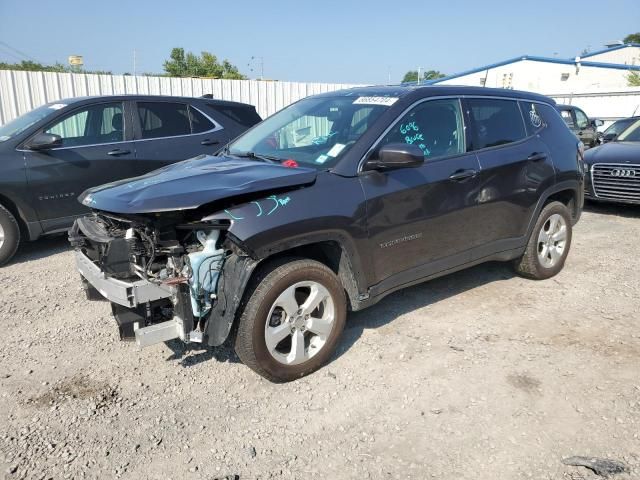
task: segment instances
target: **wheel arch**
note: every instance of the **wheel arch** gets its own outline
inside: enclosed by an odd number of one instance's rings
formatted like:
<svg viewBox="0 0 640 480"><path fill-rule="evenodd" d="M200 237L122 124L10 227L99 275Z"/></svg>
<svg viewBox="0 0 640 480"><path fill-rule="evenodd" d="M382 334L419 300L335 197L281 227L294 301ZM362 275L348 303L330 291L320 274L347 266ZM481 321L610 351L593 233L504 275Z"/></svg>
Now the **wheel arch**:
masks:
<svg viewBox="0 0 640 480"><path fill-rule="evenodd" d="M534 213L530 219L527 231L527 239L534 227L538 217L544 206L553 201L559 201L570 209L573 224L577 223L581 215L584 199L583 186L582 182L572 180L568 180L556 184L545 190L538 200Z"/></svg>

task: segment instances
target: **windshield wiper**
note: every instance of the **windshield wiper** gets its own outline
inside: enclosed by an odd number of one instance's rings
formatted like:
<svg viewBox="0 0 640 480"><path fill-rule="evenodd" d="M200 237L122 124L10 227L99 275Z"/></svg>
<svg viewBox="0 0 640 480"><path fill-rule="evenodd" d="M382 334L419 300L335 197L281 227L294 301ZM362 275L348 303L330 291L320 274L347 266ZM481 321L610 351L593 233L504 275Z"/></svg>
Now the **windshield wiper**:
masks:
<svg viewBox="0 0 640 480"><path fill-rule="evenodd" d="M281 163L284 159L274 156L264 154L260 154L250 151L245 152L235 153L231 155L243 158L249 158L253 159L267 162L272 163Z"/></svg>

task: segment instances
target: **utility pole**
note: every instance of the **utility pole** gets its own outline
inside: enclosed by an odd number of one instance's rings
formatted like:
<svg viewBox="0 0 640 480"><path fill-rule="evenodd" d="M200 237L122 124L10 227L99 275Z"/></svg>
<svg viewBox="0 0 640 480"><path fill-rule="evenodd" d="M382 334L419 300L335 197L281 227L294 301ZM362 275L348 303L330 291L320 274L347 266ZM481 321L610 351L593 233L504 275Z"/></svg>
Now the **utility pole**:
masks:
<svg viewBox="0 0 640 480"><path fill-rule="evenodd" d="M417 82L418 86L420 84L421 68L422 67L417 67Z"/></svg>
<svg viewBox="0 0 640 480"><path fill-rule="evenodd" d="M136 76L136 51L134 48L133 53L133 76Z"/></svg>

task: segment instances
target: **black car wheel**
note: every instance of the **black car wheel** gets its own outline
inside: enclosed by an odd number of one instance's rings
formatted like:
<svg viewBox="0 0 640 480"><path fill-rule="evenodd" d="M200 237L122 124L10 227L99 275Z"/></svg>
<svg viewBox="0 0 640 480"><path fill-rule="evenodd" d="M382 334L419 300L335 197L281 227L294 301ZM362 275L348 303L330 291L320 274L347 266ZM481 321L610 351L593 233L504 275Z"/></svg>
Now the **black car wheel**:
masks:
<svg viewBox="0 0 640 480"><path fill-rule="evenodd" d="M569 251L572 237L571 215L567 207L559 202L551 202L542 209L532 233L523 256L515 261L515 271L524 277L541 280L552 277L562 270Z"/></svg>
<svg viewBox="0 0 640 480"><path fill-rule="evenodd" d="M343 330L346 318L346 297L343 288L335 274L326 266L316 261L303 259L291 259L273 264L262 271L254 282L249 298L240 316L235 342L236 353L245 364L262 376L273 382L287 382L309 374L321 367L330 359Z"/></svg>
<svg viewBox="0 0 640 480"><path fill-rule="evenodd" d="M19 226L14 216L4 206L0 205L0 266L4 265L13 257L20 243L20 231Z"/></svg>

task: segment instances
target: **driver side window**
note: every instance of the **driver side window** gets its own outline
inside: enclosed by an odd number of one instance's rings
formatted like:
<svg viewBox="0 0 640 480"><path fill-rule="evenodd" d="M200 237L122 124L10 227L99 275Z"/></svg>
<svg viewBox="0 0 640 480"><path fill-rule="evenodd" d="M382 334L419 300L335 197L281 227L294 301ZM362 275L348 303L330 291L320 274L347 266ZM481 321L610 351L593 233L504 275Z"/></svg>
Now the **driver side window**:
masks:
<svg viewBox="0 0 640 480"><path fill-rule="evenodd" d="M381 146L393 143L403 143L417 145L423 152L426 160L433 158L454 155L464 153L465 149L464 142L464 129L460 105L458 99L444 99L423 102L415 107L404 116L381 141Z"/></svg>
<svg viewBox="0 0 640 480"><path fill-rule="evenodd" d="M575 109L576 121L578 128L581 129L587 128L587 127L589 123L588 117L580 110L579 109Z"/></svg>

